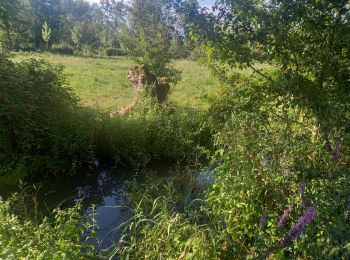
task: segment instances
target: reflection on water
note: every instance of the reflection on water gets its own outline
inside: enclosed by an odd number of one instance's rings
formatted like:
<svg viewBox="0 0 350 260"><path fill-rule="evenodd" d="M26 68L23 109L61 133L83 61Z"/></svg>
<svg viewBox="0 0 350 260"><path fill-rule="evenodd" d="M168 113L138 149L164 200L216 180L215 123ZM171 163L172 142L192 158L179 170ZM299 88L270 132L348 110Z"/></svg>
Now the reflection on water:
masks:
<svg viewBox="0 0 350 260"><path fill-rule="evenodd" d="M39 204L42 214L48 214L59 205L61 208L74 206L80 200L85 215L89 217L92 216L92 211L91 206L94 205L96 210L95 220L98 227L96 231L97 236L97 240L90 240L97 250L104 249L111 246L117 242L122 234L123 228L117 228L132 216L132 211L126 205L126 195L127 189L125 181L134 179L136 173L134 170L107 166L105 167L96 162L95 169L87 174L83 174L74 176L68 176L52 177L44 182L37 195ZM157 162L148 168L148 171L155 172L157 176L167 177L171 171L173 164L165 162ZM211 185L214 177L212 173L212 169L208 167L208 170L198 173L197 182L205 188ZM0 186L0 195L7 199L13 192L18 191L18 187ZM143 182L141 175L137 180ZM28 183L29 186L34 183Z"/></svg>
<svg viewBox="0 0 350 260"><path fill-rule="evenodd" d="M89 181L84 185L80 185L75 188L73 194L71 201L75 203L81 200L87 216L92 216L91 204L95 204L95 219L97 226L96 232L97 236L97 241L91 241L95 246L97 250L106 248L112 245L119 240L123 230L120 226L132 216L131 210L126 207L126 193L125 180L129 179L133 176L127 175L131 172L119 170L108 169L106 170L96 170L94 176L88 177Z"/></svg>
<svg viewBox="0 0 350 260"><path fill-rule="evenodd" d="M92 211L91 206L95 204L96 212L95 219L98 227L96 231L97 237L97 241L91 241L95 246L97 250L103 249L109 247L118 240L122 233L123 228L116 230L120 225L129 219L132 215L131 210L126 207L126 190L125 181L133 178L135 172L129 169L121 169L108 167L106 168L100 167L91 172L87 175L57 177L51 178L43 183L41 188L38 193L38 198L40 207L42 214L49 214L50 211L59 205L62 207L71 207L80 200L86 216L92 216ZM14 192L19 189L16 187L5 186L0 188L0 195L6 199Z"/></svg>

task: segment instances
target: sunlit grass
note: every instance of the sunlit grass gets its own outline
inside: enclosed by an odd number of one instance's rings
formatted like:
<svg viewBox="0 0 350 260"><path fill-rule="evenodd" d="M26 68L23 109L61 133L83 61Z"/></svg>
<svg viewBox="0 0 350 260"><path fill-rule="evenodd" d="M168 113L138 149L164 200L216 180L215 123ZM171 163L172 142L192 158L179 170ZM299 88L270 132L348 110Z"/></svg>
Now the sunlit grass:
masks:
<svg viewBox="0 0 350 260"><path fill-rule="evenodd" d="M136 63L129 57L99 58L81 57L57 55L45 53L46 54L35 54L35 56L42 57L53 63L64 65L65 69L64 71L71 86L79 97L84 105L96 107L105 110L114 110L129 105L133 99L134 91L130 83L127 78L128 69ZM172 86L170 98L177 103L186 106L201 108L207 108L208 104L203 97L209 95L216 95L219 85L218 80L213 76L208 68L199 64L195 61L183 60L176 60L174 65L178 69L182 71L182 79L177 85ZM14 60L20 60L30 54L15 54Z"/></svg>

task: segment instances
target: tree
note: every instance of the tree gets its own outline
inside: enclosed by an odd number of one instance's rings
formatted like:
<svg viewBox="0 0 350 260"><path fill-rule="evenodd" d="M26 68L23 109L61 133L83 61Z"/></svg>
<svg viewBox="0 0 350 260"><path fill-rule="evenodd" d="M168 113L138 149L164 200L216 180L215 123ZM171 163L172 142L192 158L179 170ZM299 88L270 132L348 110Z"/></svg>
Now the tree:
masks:
<svg viewBox="0 0 350 260"><path fill-rule="evenodd" d="M127 8L123 1L109 0L100 0L101 8L103 12L104 16L104 20L108 25L110 27L114 29L115 31L118 30L121 24L125 23L126 19L126 10Z"/></svg>
<svg viewBox="0 0 350 260"><path fill-rule="evenodd" d="M51 38L52 32L51 28L50 28L46 22L46 20L43 25L42 32L42 37L45 42L46 42L46 47L48 50L49 46L49 42Z"/></svg>
<svg viewBox="0 0 350 260"><path fill-rule="evenodd" d="M73 42L75 45L76 50L79 50L80 48L80 43L82 35L81 34L77 26L76 27L75 25L71 31L71 38Z"/></svg>
<svg viewBox="0 0 350 260"><path fill-rule="evenodd" d="M19 18L18 14L20 9L21 4L20 4L19 0L14 0L12 1L0 1L0 29L4 31L6 36L6 43L9 48L11 48L13 43L12 44L11 32L14 28L14 24Z"/></svg>
<svg viewBox="0 0 350 260"><path fill-rule="evenodd" d="M210 57L224 67L246 67L251 69L255 75L268 80L271 93L287 98L291 106L308 109L317 119L324 129L329 129L335 126L344 128L349 123L350 85L350 8L348 0L317 0L297 0L293 1L281 0L266 1L262 0L218 0L212 11L207 10L193 12L190 20L192 24L192 32L209 50ZM260 63L268 63L276 73L272 74L257 68Z"/></svg>
<svg viewBox="0 0 350 260"><path fill-rule="evenodd" d="M171 33L173 29L171 25L167 21L167 17L166 16L169 6L166 1L153 0L133 0L130 7L128 21L122 28L122 33L118 36L123 45L127 48L129 52L139 64L142 64L146 72L146 83L148 86L155 85L159 78L166 78L167 82L171 82L175 83L179 78L179 73L170 64L173 54L171 51Z"/></svg>

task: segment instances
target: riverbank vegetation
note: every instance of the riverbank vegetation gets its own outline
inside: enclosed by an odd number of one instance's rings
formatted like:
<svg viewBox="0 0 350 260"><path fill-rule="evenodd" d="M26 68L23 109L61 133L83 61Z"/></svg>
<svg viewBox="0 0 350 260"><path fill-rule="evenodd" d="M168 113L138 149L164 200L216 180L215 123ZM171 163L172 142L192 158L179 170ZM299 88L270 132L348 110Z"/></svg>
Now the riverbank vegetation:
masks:
<svg viewBox="0 0 350 260"><path fill-rule="evenodd" d="M81 216L79 203L74 207L64 210L58 208L52 212L51 216L42 217L38 210L37 197L38 188L27 186L21 182L19 193L14 195L5 202L0 202L0 219L1 225L0 230L1 246L0 257L8 259L28 258L43 259L68 259L93 258L93 247L86 242L93 237L91 230L90 222Z"/></svg>
<svg viewBox="0 0 350 260"><path fill-rule="evenodd" d="M0 56L0 126L0 145L5 148L0 151L1 182L9 182L34 176L45 177L56 174L75 174L98 158L112 159L115 163L133 165L139 170L155 159L187 162L187 167L178 166L172 177L152 176L145 183L129 182L128 201L134 215L123 225L124 235L111 247L98 253L103 259L117 255L123 259L170 259L297 258L348 258L350 254L349 114L350 54L350 7L347 1L233 1L219 0L209 9L203 9L194 1L175 2L174 1L133 1L126 7L119 2L105 1L93 7L109 17L103 28L117 32L108 42L105 34L94 48L100 51L117 41L121 52L131 58L83 60L100 64L102 70L113 65L116 59L128 65L131 59L137 64L129 72L129 80L133 83L132 105L120 112L110 113L111 102L103 109L81 104L75 93L79 95L78 74L67 75L75 82L72 91L60 67L39 59L9 58L7 53ZM6 257L24 256L32 248L33 257L39 257L42 251L58 252L58 257L70 252L73 257L97 257L81 239L90 221L80 218L75 208L59 211L53 221L22 218L24 213L16 212L13 200L0 203L0 238L5 238L6 250L0 253ZM197 46L202 58L220 82L213 83L219 94L209 97L201 109L179 97L207 88L213 82L202 74L194 75L199 67L192 66L190 61L172 61L195 52L193 46ZM12 40L21 36L10 29L19 21L12 15L10 5L8 17L0 16L2 35L7 48L14 48ZM46 249L29 243L30 237L42 241L41 227L47 228L49 234L56 233L57 226L68 232L58 233L63 245L51 244ZM76 54L83 54L83 42L77 40L83 24L81 20L71 29ZM208 182L200 181L195 172L209 165ZM181 68L186 67L182 75L193 86L187 90L181 88ZM58 29L53 24L52 41L60 42ZM112 20L125 7L129 16ZM196 171L190 169L191 158L196 160ZM21 241L21 249L13 244L15 237ZM36 48L46 44L39 39ZM89 100L89 95L82 94L82 99ZM183 40L180 45L177 37L181 34ZM174 101L169 90L174 89ZM73 62L83 58L69 58ZM206 162L198 167L197 162Z"/></svg>
<svg viewBox="0 0 350 260"><path fill-rule="evenodd" d="M50 64L42 60L30 59L17 63L12 62L8 57L2 56L0 61L3 78L1 83L3 95L1 101L4 112L1 117L2 130L1 135L2 145L5 149L1 151L2 181L15 183L16 179L38 175L74 174L84 167L91 165L95 158L107 158L119 163L144 166L151 160L180 160L195 152L197 144L209 145L207 138L209 134L208 128L202 119L205 113L191 109L185 109L171 103L163 104L160 108L154 99L148 98L138 104L132 115L125 117L117 116L112 118L108 112L81 106L77 97L67 85L61 68Z"/></svg>

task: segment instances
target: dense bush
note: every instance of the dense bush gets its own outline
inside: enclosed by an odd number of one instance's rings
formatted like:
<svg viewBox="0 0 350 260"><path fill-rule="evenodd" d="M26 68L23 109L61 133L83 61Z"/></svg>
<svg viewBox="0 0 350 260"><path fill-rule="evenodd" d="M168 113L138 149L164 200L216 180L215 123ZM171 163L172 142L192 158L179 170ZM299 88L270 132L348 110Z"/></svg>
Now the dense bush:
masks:
<svg viewBox="0 0 350 260"><path fill-rule="evenodd" d="M126 54L123 50L116 48L107 48L106 51L106 55L109 56L122 56Z"/></svg>
<svg viewBox="0 0 350 260"><path fill-rule="evenodd" d="M62 68L51 65L42 60L34 59L28 59L15 64L2 54L0 60L0 142L2 148L0 152L0 175L2 181L14 181L18 178L40 174L74 173L83 163L89 161L92 155L91 130L88 126L92 124L88 112L79 107L77 99L68 87L62 75Z"/></svg>
<svg viewBox="0 0 350 260"><path fill-rule="evenodd" d="M229 245L222 253L225 256L241 255L260 256L287 256L296 258L305 256L319 258L326 257L343 257L350 254L348 246L350 241L350 223L348 218L350 210L348 203L350 192L348 184L349 178L347 151L349 146L347 134L343 132L333 132L332 137L325 139L323 134L315 125L318 119L305 109L294 109L287 98L270 94L268 80L256 78L244 78L224 90L212 109L213 124L217 127L215 143L218 149L215 156L220 165L216 170L216 180L212 191L208 193L208 206L209 216L214 223L224 222L219 231L229 235L221 242L240 241ZM337 148L337 134L343 137L341 150ZM331 151L326 147L332 146Z"/></svg>
<svg viewBox="0 0 350 260"><path fill-rule="evenodd" d="M72 55L74 55L74 48L68 45L64 44L53 44L51 48L50 47L50 52L51 52L55 54Z"/></svg>
<svg viewBox="0 0 350 260"><path fill-rule="evenodd" d="M21 50L19 51L26 52L34 52L38 51L36 48L32 47L24 47L19 49Z"/></svg>
<svg viewBox="0 0 350 260"><path fill-rule="evenodd" d="M214 100L210 112L210 122L214 135L216 151L213 157L215 181L212 187L206 191L206 200L202 201L200 209L191 207L194 203L190 195L186 203L180 198L178 185L167 180L145 187L138 187L130 196L133 200L136 215L128 227L132 237L127 236L116 250L123 255L137 257L146 251L149 258L156 258L160 253L166 258L193 257L200 259L231 259L240 256L255 258L264 258L268 256L279 258L290 257L339 258L349 256L350 231L350 207L349 164L347 155L349 146L346 134L342 132L342 148L337 150L336 140L333 135L325 140L324 135L314 128L316 118L305 110L291 108L287 99L269 94L268 82L258 77L243 77L222 89L220 97ZM330 152L328 146L332 147Z"/></svg>
<svg viewBox="0 0 350 260"><path fill-rule="evenodd" d="M132 113L128 116L119 116L112 118L104 117L100 123L96 138L96 154L102 157L109 157L113 158L118 162L144 166L151 160L181 160L196 153L196 146L203 146L208 147L210 144L210 135L208 126L203 121L204 115L197 111L186 108L178 107L170 103L160 106L154 100L147 99L139 103Z"/></svg>

